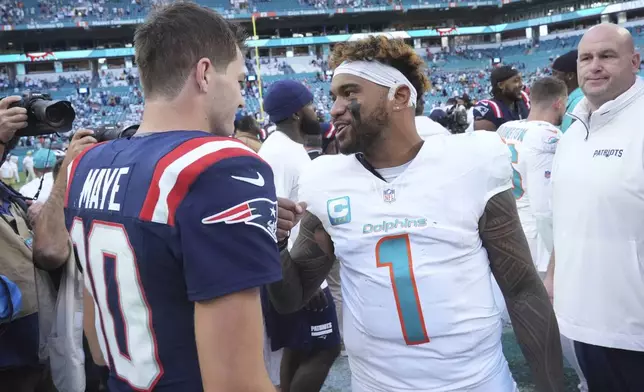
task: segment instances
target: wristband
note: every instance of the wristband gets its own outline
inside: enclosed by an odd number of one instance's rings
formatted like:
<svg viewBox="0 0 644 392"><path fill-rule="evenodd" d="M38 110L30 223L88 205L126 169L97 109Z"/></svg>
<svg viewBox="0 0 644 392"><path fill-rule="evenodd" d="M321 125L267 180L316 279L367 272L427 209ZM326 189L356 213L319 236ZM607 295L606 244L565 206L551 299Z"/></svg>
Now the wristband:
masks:
<svg viewBox="0 0 644 392"><path fill-rule="evenodd" d="M286 238L278 242L278 248L280 252L281 252L286 249L287 249L288 245L289 237L286 237Z"/></svg>

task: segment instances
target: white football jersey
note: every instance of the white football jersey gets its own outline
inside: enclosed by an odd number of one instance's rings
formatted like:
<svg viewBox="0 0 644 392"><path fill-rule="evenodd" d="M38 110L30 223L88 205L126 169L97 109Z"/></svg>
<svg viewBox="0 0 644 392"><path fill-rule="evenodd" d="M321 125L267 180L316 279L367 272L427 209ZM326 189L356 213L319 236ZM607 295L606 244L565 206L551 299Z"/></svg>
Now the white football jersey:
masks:
<svg viewBox="0 0 644 392"><path fill-rule="evenodd" d="M512 155L513 177L513 191L522 225L530 246L534 263L539 271L546 271L552 247L552 230L551 223L546 235L543 230L538 230L538 220L552 222L552 205L551 174L555 151L562 133L558 128L548 122L520 120L507 122L500 126L497 132L507 145ZM544 235L549 239L544 241Z"/></svg>
<svg viewBox="0 0 644 392"><path fill-rule="evenodd" d="M322 156L311 163L300 177L300 200L307 202L309 210L319 218L333 241L336 256L340 260L343 301L343 337L349 357L354 391L460 391L503 392L514 391L514 384L502 352L500 313L493 296L489 261L479 235L478 224L487 202L492 196L511 188L512 169L508 150L496 134L484 131L450 136L437 135L424 144L416 157L399 176L390 182L383 181L362 165L354 155Z"/></svg>
<svg viewBox="0 0 644 392"><path fill-rule="evenodd" d="M441 125L426 116L415 116L415 124L419 135L424 141L429 137L436 135L451 135L450 131L445 128Z"/></svg>

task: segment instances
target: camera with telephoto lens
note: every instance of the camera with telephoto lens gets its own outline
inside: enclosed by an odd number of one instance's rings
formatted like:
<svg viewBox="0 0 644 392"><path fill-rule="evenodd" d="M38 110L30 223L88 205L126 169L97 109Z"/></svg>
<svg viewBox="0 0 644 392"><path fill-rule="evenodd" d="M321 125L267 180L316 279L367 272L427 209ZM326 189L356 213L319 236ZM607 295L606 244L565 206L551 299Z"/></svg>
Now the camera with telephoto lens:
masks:
<svg viewBox="0 0 644 392"><path fill-rule="evenodd" d="M94 137L99 143L102 142L113 140L121 138L126 138L130 137L135 134L138 129L139 125L137 124L129 126L123 129L116 125L111 124L102 126L94 130Z"/></svg>
<svg viewBox="0 0 644 392"><path fill-rule="evenodd" d="M17 131L15 135L19 137L28 136L37 136L58 133L64 133L70 131L76 114L70 102L62 100L52 100L50 95L37 92L25 94L21 100L10 105L10 108L15 107L21 107L26 109L28 118L26 127Z"/></svg>
<svg viewBox="0 0 644 392"><path fill-rule="evenodd" d="M445 124L441 124L446 128L453 134L464 133L469 125L468 119L467 110L464 105L460 104L455 104L450 108L446 110Z"/></svg>
<svg viewBox="0 0 644 392"><path fill-rule="evenodd" d="M467 110L464 105L458 104L454 104L444 109L435 109L429 117L453 134L464 133L469 125L467 115Z"/></svg>

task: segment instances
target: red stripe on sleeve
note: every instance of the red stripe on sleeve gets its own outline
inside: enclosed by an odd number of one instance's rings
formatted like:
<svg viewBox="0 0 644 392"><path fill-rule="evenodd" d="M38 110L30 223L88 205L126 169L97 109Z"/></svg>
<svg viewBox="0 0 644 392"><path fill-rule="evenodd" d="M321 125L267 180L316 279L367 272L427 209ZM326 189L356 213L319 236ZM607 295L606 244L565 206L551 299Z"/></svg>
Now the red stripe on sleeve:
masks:
<svg viewBox="0 0 644 392"><path fill-rule="evenodd" d="M176 210L188 192L190 187L202 173L212 165L218 162L229 158L245 156L256 157L255 153L244 149L232 148L226 148L216 152L205 155L181 171L174 186L168 196L168 224L173 226L175 222L175 216ZM216 188L213 183L213 193ZM211 196L216 197L214 194Z"/></svg>
<svg viewBox="0 0 644 392"><path fill-rule="evenodd" d="M142 220L151 221L160 196L160 180L166 169L178 159L193 150L205 144L212 142L220 142L224 141L238 143L242 148L228 148L227 150L231 150L236 152L230 156L254 156L261 160L255 153L245 150L246 146L240 141L233 138L223 137L208 136L189 139L176 147L168 153L157 163L141 210L138 217ZM189 168L198 163L210 154L206 155L187 167L182 169L181 173L169 196L171 196L177 186L180 186L181 175ZM185 197L185 192L181 198ZM195 175L200 175L200 172Z"/></svg>
<svg viewBox="0 0 644 392"><path fill-rule="evenodd" d="M175 161L190 151L197 148L202 145L218 139L210 137L200 137L191 139L181 144L172 150L161 159L156 165L145 200L139 215L140 219L149 221L152 217L154 210L160 194L159 181L165 170Z"/></svg>

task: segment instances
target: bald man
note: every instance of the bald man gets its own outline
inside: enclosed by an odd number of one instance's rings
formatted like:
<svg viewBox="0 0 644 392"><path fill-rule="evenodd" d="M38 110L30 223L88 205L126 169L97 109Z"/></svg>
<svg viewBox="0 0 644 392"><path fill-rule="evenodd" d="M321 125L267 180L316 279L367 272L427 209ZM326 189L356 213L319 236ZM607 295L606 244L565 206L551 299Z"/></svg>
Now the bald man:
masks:
<svg viewBox="0 0 644 392"><path fill-rule="evenodd" d="M551 263L545 283L553 299L561 333L574 341L574 348L591 392L627 392L644 391L644 236L644 133L642 129L642 112L644 108L644 81L638 77L640 54L635 51L632 37L626 29L613 24L599 24L585 33L578 47L577 71L579 84L585 96L572 112L576 119L559 142L552 171L553 197L554 250L556 261Z"/></svg>

